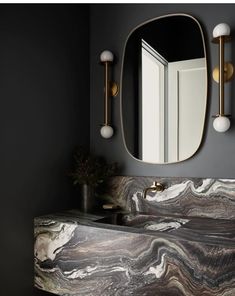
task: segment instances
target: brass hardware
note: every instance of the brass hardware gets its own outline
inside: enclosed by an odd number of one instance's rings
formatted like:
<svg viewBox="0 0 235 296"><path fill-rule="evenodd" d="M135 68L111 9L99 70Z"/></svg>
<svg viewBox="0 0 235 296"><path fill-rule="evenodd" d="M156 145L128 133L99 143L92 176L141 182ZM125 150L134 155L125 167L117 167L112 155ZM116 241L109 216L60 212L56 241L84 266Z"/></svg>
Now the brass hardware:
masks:
<svg viewBox="0 0 235 296"><path fill-rule="evenodd" d="M232 39L231 36L223 36L224 39L224 43L229 42L231 42ZM212 39L212 43L219 44L220 40L220 36Z"/></svg>
<svg viewBox="0 0 235 296"><path fill-rule="evenodd" d="M215 114L217 115L213 115L212 118L216 118L222 115L219 114ZM224 114L223 116L227 117L231 117L231 114Z"/></svg>
<svg viewBox="0 0 235 296"><path fill-rule="evenodd" d="M220 36L219 39L219 114L223 115L224 113L224 36Z"/></svg>
<svg viewBox="0 0 235 296"><path fill-rule="evenodd" d="M108 61L103 62L103 63L105 67L104 82L105 85L104 90L104 125L109 125L110 118L109 117L109 96L115 97L118 93L118 86L116 82L113 82L109 81L109 66L110 62Z"/></svg>
<svg viewBox="0 0 235 296"><path fill-rule="evenodd" d="M109 104L108 96L109 98L109 83L108 79L109 75L109 68L108 66L109 62L104 62L105 68L104 82L105 86L104 95L104 125L108 125L109 120L108 116Z"/></svg>
<svg viewBox="0 0 235 296"><path fill-rule="evenodd" d="M144 199L146 199L147 192L150 191L157 192L161 192L165 189L164 185L156 181L155 180L151 186L146 188L144 191Z"/></svg>
<svg viewBox="0 0 235 296"><path fill-rule="evenodd" d="M219 82L219 113L214 117L220 117L222 118L228 116L224 114L224 83L232 79L234 75L234 66L230 63L226 62L225 64L224 59L224 44L225 42L229 42L232 38L228 35L222 35L217 37L212 40L213 43L218 43L219 45L219 66L214 69L213 72L213 78L218 84ZM215 119L214 124L216 120L217 119Z"/></svg>
<svg viewBox="0 0 235 296"><path fill-rule="evenodd" d="M104 123L101 128L100 130L101 136L108 139L108 138L112 137L113 133L113 129L110 123L111 112L110 107L110 97L115 97L118 93L118 87L117 83L110 81L109 67L113 60L114 57L111 51L106 50L101 53L100 58L101 62L104 66Z"/></svg>
<svg viewBox="0 0 235 296"><path fill-rule="evenodd" d="M234 66L230 63L225 63L224 66L224 82L227 82L233 78L234 74ZM219 83L219 67L215 67L213 71L213 78L215 82Z"/></svg>
<svg viewBox="0 0 235 296"><path fill-rule="evenodd" d="M118 84L115 82L110 82L110 93L112 97L116 97L117 96L119 91Z"/></svg>

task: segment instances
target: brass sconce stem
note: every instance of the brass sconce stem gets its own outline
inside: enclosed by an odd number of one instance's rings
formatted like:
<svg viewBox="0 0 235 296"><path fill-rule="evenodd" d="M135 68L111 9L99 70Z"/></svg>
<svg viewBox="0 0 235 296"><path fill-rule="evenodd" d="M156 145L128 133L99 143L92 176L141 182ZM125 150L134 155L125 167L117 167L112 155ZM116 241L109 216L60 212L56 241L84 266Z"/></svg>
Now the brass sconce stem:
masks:
<svg viewBox="0 0 235 296"><path fill-rule="evenodd" d="M219 39L219 114L223 116L224 114L224 36L220 36Z"/></svg>
<svg viewBox="0 0 235 296"><path fill-rule="evenodd" d="M104 102L104 125L108 125L109 121L108 115L109 103L108 99L109 95L109 80L108 76L109 78L108 67L108 62L103 63L105 64L105 85Z"/></svg>
<svg viewBox="0 0 235 296"><path fill-rule="evenodd" d="M110 124L110 117L111 119L110 112L111 112L110 107L110 97L116 96L118 92L118 87L116 83L114 82L110 82L109 75L109 67L111 63L112 63L114 58L113 53L108 50L106 50L101 53L100 58L101 62L104 66L104 123L101 128L100 131L102 137L107 139L112 137L113 133L113 129L111 125Z"/></svg>
<svg viewBox="0 0 235 296"><path fill-rule="evenodd" d="M215 117L213 124L214 129L218 132L224 132L229 129L230 125L229 115L226 115L225 112L224 87L224 83L232 79L234 72L234 66L230 63L224 61L224 46L225 42L231 41L230 34L230 27L225 23L221 23L216 26L213 31L213 38L212 42L219 44L219 67L214 68L213 73L213 77L216 82L219 83L219 113L212 117Z"/></svg>

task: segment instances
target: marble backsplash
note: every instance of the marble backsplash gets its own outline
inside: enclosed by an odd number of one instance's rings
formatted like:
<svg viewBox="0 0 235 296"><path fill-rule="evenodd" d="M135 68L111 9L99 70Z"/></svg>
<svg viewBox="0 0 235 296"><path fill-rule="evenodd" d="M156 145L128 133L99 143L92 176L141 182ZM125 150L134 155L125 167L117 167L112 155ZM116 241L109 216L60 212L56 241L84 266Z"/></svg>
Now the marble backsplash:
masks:
<svg viewBox="0 0 235 296"><path fill-rule="evenodd" d="M162 213L184 216L205 217L220 219L235 219L235 179L190 178L168 177L164 178L160 177L147 177L117 176L110 179L108 190L110 197L110 201L120 206L124 209L133 212L144 212L153 214ZM153 192L149 191L147 194L146 199L143 198L143 193L144 189L151 186L155 180L163 184L165 188L163 192Z"/></svg>

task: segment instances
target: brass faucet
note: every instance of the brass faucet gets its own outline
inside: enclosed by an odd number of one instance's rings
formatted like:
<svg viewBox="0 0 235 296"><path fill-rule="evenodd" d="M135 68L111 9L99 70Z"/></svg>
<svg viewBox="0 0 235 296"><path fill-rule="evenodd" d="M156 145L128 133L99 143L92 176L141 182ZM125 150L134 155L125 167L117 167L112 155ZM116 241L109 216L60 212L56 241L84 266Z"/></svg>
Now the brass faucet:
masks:
<svg viewBox="0 0 235 296"><path fill-rule="evenodd" d="M154 181L152 186L151 184L151 186L146 188L144 191L144 199L146 199L147 192L150 191L157 192L161 192L165 189L163 184L160 183L156 181Z"/></svg>

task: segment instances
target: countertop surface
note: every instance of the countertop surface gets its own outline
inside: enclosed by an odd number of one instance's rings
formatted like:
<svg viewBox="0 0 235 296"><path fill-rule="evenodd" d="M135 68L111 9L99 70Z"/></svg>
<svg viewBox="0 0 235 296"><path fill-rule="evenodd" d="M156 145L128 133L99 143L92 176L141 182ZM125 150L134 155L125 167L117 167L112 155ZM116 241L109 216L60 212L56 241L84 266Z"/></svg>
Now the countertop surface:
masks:
<svg viewBox="0 0 235 296"><path fill-rule="evenodd" d="M144 213L117 213L103 212L92 214L83 214L74 210L61 213L48 215L35 218L35 286L43 290L52 292L58 295L91 296L127 296L131 295L140 296L189 296L214 295L218 296L235 295L235 270L234 266L235 246L235 221L231 220L178 216L169 215L161 213L152 215Z"/></svg>
<svg viewBox="0 0 235 296"><path fill-rule="evenodd" d="M69 210L64 212L41 216L35 218L35 226L46 225L57 223L77 224L83 226L102 228L117 231L136 233L146 235L166 237L175 240L188 240L208 244L218 245L228 247L235 248L235 220L215 219L201 217L175 216L159 213L159 215L154 214L154 215L143 213L113 212L115 211L102 211L90 214L86 213L82 213L77 210Z"/></svg>

